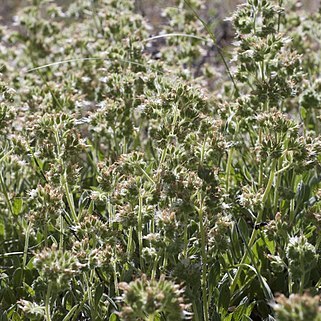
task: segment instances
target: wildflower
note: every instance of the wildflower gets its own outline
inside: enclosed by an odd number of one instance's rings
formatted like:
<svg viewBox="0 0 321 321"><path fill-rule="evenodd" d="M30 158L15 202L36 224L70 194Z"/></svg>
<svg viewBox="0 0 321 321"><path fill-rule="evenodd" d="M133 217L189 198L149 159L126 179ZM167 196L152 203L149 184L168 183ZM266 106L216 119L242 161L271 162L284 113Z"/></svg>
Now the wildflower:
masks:
<svg viewBox="0 0 321 321"><path fill-rule="evenodd" d="M299 295L297 294L291 294L289 298L287 298L283 295L279 295L276 299L276 303L272 305L275 312L277 321L307 321L305 320L314 321L320 321L321 319L320 296L315 296L313 297L308 294Z"/></svg>
<svg viewBox="0 0 321 321"><path fill-rule="evenodd" d="M35 254L34 264L37 269L42 277L49 282L53 284L54 288L60 289L66 287L74 276L79 275L84 265L80 263L74 254L69 251L63 251L57 248L55 244L50 248L45 248L41 251Z"/></svg>
<svg viewBox="0 0 321 321"><path fill-rule="evenodd" d="M43 320L45 315L45 307L42 305L37 304L37 303L22 299L17 302L18 304L18 306L22 311L25 317L26 317L31 320Z"/></svg>
<svg viewBox="0 0 321 321"><path fill-rule="evenodd" d="M315 247L307 241L306 236L296 236L290 238L289 242L286 249L286 256L288 260L288 264L289 272L292 278L296 282L298 281L303 282L305 281L304 275L313 269L317 262L318 258ZM301 289L305 286L301 283Z"/></svg>
<svg viewBox="0 0 321 321"><path fill-rule="evenodd" d="M166 317L166 320L173 321L181 320L186 318L187 314L188 305L185 304L183 298L183 291L181 287L170 281L167 281L164 276L161 276L159 280L151 280L150 282L144 274L141 279L133 281L130 283L120 283L119 286L123 293L121 298L122 306L121 312L119 314L121 320L128 321L132 321L140 319L148 321L153 317L157 317L160 313L164 313Z"/></svg>

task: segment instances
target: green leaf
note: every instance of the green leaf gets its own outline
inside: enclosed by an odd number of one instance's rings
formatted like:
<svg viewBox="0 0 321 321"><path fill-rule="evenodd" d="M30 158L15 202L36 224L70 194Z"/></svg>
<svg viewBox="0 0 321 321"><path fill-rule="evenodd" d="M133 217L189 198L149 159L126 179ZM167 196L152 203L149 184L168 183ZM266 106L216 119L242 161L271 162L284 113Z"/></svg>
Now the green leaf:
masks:
<svg viewBox="0 0 321 321"><path fill-rule="evenodd" d="M305 120L306 119L307 111L305 108L301 106L300 110L300 114L303 120Z"/></svg>
<svg viewBox="0 0 321 321"><path fill-rule="evenodd" d="M13 276L13 283L14 287L18 287L22 284L23 272L22 268L18 268L14 271Z"/></svg>
<svg viewBox="0 0 321 321"><path fill-rule="evenodd" d="M249 237L249 233L248 226L244 219L242 218L239 220L238 227L240 230L242 234L242 238L243 236L248 242Z"/></svg>
<svg viewBox="0 0 321 321"><path fill-rule="evenodd" d="M276 250L276 248L275 241L273 240L269 240L267 236L264 236L264 240L267 247L271 254L274 255Z"/></svg>
<svg viewBox="0 0 321 321"><path fill-rule="evenodd" d="M252 302L247 308L246 311L245 316L249 317L250 316L252 312L254 307L255 307L256 302Z"/></svg>
<svg viewBox="0 0 321 321"><path fill-rule="evenodd" d="M14 293L11 288L10 290L10 288L8 288L8 287L4 289L3 294L3 302L7 303L6 304L6 305L10 306L16 303L16 298Z"/></svg>
<svg viewBox="0 0 321 321"><path fill-rule="evenodd" d="M208 277L208 280L210 291L208 292L212 293L214 288L218 286L217 285L220 279L220 264L218 260L211 266Z"/></svg>
<svg viewBox="0 0 321 321"><path fill-rule="evenodd" d="M5 226L3 222L4 221L0 221L0 236L4 236L5 232Z"/></svg>
<svg viewBox="0 0 321 321"><path fill-rule="evenodd" d="M241 300L246 302L240 304L235 310L232 315L232 320L235 321L242 321L246 318L244 317L250 316L251 313L255 304L255 302L254 302L249 305L248 304L248 300L246 297L246 300Z"/></svg>
<svg viewBox="0 0 321 321"><path fill-rule="evenodd" d="M26 266L27 269L32 270L35 268L34 263L34 258L36 257L32 257L29 261Z"/></svg>
<svg viewBox="0 0 321 321"><path fill-rule="evenodd" d="M118 319L117 315L114 313L110 315L109 320L110 321L117 321Z"/></svg>
<svg viewBox="0 0 321 321"><path fill-rule="evenodd" d="M260 283L262 287L263 292L266 297L266 299L272 301L274 298L273 294L268 284L263 276L252 266L248 264L239 264L245 266L251 269L257 276Z"/></svg>
<svg viewBox="0 0 321 321"><path fill-rule="evenodd" d="M222 309L225 311L227 311L229 306L230 300L230 292L229 285L226 283L225 282L220 290L220 294L219 297L218 306L220 310Z"/></svg>
<svg viewBox="0 0 321 321"><path fill-rule="evenodd" d="M245 316L246 308L246 304L241 304L243 305L239 305L235 310L232 315L232 320L235 321L242 321L243 317L244 314Z"/></svg>
<svg viewBox="0 0 321 321"><path fill-rule="evenodd" d="M232 314L228 314L226 317L225 316L223 320L226 321L232 321L233 314L232 316Z"/></svg>
<svg viewBox="0 0 321 321"><path fill-rule="evenodd" d="M104 292L104 286L103 284L99 284L96 288L95 293L95 302L96 306L98 305L101 298Z"/></svg>
<svg viewBox="0 0 321 321"><path fill-rule="evenodd" d="M88 214L91 215L93 213L94 207L94 200L91 200L89 206L88 210Z"/></svg>
<svg viewBox="0 0 321 321"><path fill-rule="evenodd" d="M11 316L10 320L13 321L22 321L23 320L17 312L13 312L13 314Z"/></svg>
<svg viewBox="0 0 321 321"><path fill-rule="evenodd" d="M64 318L62 321L66 321L70 320L73 316L76 310L78 309L79 305L75 305L75 306L71 308L71 309L68 313Z"/></svg>
<svg viewBox="0 0 321 321"><path fill-rule="evenodd" d="M211 321L221 321L222 320L220 314L218 312L214 311L213 316L211 319Z"/></svg>
<svg viewBox="0 0 321 321"><path fill-rule="evenodd" d="M241 243L240 240L239 235L237 229L236 223L234 223L232 227L231 235L231 239L233 246L233 248L237 257L241 257L242 254L240 244Z"/></svg>
<svg viewBox="0 0 321 321"><path fill-rule="evenodd" d="M160 314L156 314L154 317L154 321L160 321L161 319Z"/></svg>
<svg viewBox="0 0 321 321"><path fill-rule="evenodd" d="M252 250L253 255L254 253L254 257L256 257L260 259L263 259L264 255L265 254L261 254L264 252L265 245L265 241L260 237L254 244Z"/></svg>
<svg viewBox="0 0 321 321"><path fill-rule="evenodd" d="M13 213L16 215L20 214L22 210L23 205L23 201L22 198L15 198L13 202Z"/></svg>
<svg viewBox="0 0 321 321"><path fill-rule="evenodd" d="M26 291L29 295L33 297L35 296L35 292L33 288L27 284L28 283L23 282L23 286Z"/></svg>

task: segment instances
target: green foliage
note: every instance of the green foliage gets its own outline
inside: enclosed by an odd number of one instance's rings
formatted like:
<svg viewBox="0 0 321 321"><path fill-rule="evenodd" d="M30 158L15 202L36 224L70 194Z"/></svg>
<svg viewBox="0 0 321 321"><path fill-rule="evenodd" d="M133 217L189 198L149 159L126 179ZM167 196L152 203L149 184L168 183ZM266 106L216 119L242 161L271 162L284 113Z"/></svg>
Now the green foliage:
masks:
<svg viewBox="0 0 321 321"><path fill-rule="evenodd" d="M191 319L196 321L293 320L320 320L319 290L321 282L320 244L321 174L320 104L321 100L319 36L321 13L308 14L290 1L247 0L230 18L236 31L232 62L216 42L216 34L202 17L203 1L176 1L176 6L163 9L164 25L158 26L159 34L151 38L152 28L136 10L134 0L78 0L61 8L54 1L36 1L17 14L14 30L1 30L0 142L0 320L38 320L53 321L84 320L127 320L156 321ZM218 52L222 62L214 57Z"/></svg>

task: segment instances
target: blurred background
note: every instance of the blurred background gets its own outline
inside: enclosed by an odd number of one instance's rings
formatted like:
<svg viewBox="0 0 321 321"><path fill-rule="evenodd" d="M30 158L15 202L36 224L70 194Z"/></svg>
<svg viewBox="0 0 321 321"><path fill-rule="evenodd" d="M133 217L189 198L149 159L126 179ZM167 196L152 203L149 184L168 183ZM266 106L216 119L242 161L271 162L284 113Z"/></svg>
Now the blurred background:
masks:
<svg viewBox="0 0 321 321"><path fill-rule="evenodd" d="M149 19L151 24L157 27L157 25L160 21L161 17L160 15L163 8L169 6L175 5L176 0L135 0L137 10L139 11ZM223 19L231 14L231 12L235 9L236 5L245 1L246 0L206 0L207 11L210 14L211 11L215 12L215 16ZM10 25L14 16L16 11L27 4L29 0L0 0L0 24L5 25ZM302 3L306 10L313 11L317 10L320 6L320 0L301 0ZM66 4L72 2L72 0L56 0L55 2L61 4Z"/></svg>

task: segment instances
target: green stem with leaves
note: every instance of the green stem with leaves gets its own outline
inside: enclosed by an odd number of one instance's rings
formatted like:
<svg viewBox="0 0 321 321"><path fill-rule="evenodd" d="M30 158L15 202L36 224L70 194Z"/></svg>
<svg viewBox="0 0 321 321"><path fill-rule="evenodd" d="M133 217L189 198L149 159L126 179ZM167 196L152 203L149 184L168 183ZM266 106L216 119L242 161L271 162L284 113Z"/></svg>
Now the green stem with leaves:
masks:
<svg viewBox="0 0 321 321"><path fill-rule="evenodd" d="M199 220L199 230L201 241L201 246L202 268L202 277L201 281L202 291L203 315L205 321L209 320L208 300L207 289L207 252L206 237L206 233L204 223L204 219L203 204L204 200L202 195L198 192L198 202L199 206L198 210Z"/></svg>
<svg viewBox="0 0 321 321"><path fill-rule="evenodd" d="M262 198L262 201L263 207L266 202L270 193L271 188L274 180L275 178L275 172L276 168L277 160L273 160L272 162L269 179L267 183L265 191ZM245 262L248 257L248 251L245 251L244 255L243 256L239 267L237 271L230 287L231 294L235 291L238 280L243 269L243 266ZM251 249L255 242L257 234L258 231L254 228L253 230L248 244L248 248ZM263 215L263 211L264 210L260 211L256 219L255 225L256 225L262 222Z"/></svg>
<svg viewBox="0 0 321 321"><path fill-rule="evenodd" d="M50 301L51 297L52 289L52 283L50 280L49 282L46 294L45 303L45 317L46 321L51 321Z"/></svg>
<svg viewBox="0 0 321 321"><path fill-rule="evenodd" d="M142 214L143 208L143 201L142 192L140 189L139 194L138 215L138 235L139 251L139 255L140 267L142 271L144 266L142 253L143 251L143 231L142 233L143 227L143 216L142 218L143 212Z"/></svg>

